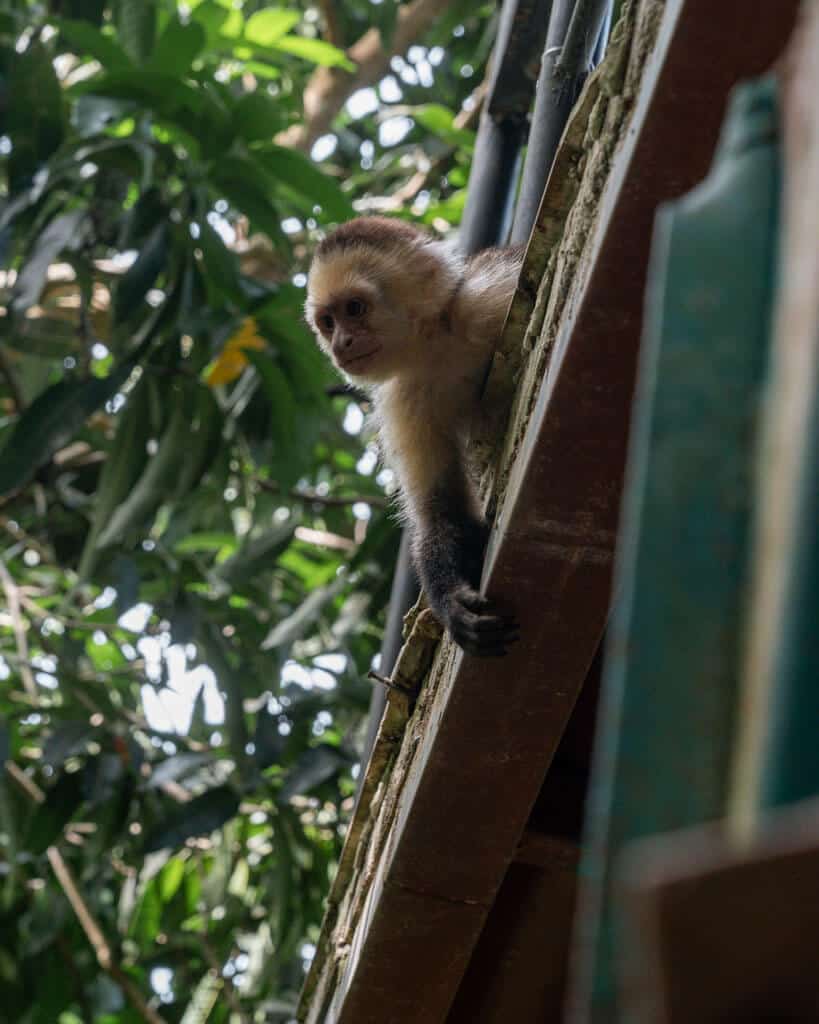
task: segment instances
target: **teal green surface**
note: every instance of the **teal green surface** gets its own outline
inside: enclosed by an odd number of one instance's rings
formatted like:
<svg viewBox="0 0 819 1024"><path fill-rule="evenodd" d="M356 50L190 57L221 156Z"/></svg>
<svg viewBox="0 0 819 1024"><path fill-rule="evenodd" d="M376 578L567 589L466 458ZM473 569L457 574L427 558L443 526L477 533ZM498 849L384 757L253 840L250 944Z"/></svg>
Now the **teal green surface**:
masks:
<svg viewBox="0 0 819 1024"><path fill-rule="evenodd" d="M776 807L819 794L819 382L817 378L810 390L812 396L808 430L803 438L793 438L793 444L799 447L801 468L794 528L790 547L781 620L773 669L773 685L771 689L770 730L763 759L762 809Z"/></svg>
<svg viewBox="0 0 819 1024"><path fill-rule="evenodd" d="M770 78L740 86L733 94L712 168L702 185L658 212L648 286L644 339L623 516L616 605L611 629L586 839L578 955L584 1006L574 1020L627 1020L615 1007L616 964L628 956L612 906L612 879L619 851L632 839L720 818L724 813L732 749L742 624L747 598L753 477L759 407L766 370L776 254L780 179L775 88Z"/></svg>

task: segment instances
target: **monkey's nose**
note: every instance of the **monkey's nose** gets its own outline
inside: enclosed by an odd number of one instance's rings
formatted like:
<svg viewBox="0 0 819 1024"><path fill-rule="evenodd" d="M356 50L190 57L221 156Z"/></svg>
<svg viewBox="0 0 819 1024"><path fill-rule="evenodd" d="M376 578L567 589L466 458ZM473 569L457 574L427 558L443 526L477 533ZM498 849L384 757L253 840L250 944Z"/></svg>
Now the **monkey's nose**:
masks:
<svg viewBox="0 0 819 1024"><path fill-rule="evenodd" d="M353 335L348 335L346 336L340 336L338 345L339 349L343 351L350 348L353 342Z"/></svg>

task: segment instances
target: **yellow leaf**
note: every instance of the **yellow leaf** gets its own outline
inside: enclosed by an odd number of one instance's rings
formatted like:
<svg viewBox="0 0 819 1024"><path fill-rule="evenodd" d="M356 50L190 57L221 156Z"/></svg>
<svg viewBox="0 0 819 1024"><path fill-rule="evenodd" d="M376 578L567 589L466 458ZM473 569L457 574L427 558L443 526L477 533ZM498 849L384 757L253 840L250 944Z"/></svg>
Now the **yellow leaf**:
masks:
<svg viewBox="0 0 819 1024"><path fill-rule="evenodd" d="M220 355L210 364L205 373L205 380L209 387L214 387L229 383L239 377L249 362L243 351L249 349L262 351L265 347L264 339L259 335L257 326L253 317L247 317L241 326L227 341Z"/></svg>

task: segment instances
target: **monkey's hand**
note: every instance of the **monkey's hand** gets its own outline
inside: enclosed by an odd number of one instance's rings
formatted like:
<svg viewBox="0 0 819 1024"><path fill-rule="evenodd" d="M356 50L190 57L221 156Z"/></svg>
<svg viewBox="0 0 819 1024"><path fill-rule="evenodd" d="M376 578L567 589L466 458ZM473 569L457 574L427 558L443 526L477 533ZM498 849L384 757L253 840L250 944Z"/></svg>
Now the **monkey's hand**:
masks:
<svg viewBox="0 0 819 1024"><path fill-rule="evenodd" d="M519 630L513 617L499 614L490 600L465 583L451 591L442 603L441 616L448 631L456 643L468 654L481 657L501 657L507 654L509 645L518 640Z"/></svg>

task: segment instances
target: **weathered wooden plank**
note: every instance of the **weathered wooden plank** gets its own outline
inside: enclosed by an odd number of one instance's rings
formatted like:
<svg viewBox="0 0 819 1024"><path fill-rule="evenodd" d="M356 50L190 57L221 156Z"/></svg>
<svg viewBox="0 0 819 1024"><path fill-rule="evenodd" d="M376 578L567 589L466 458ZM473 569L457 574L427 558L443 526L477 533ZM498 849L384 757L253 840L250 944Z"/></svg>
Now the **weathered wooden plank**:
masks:
<svg viewBox="0 0 819 1024"><path fill-rule="evenodd" d="M775 1022L813 1024L819 1017L819 974L816 969L816 952L819 947L819 802L807 801L768 819L761 835L741 849L714 828L682 831L667 837L639 841L629 850L620 888L629 940L639 952L640 971L622 978L622 997L630 1020L643 1024L756 1024Z"/></svg>

